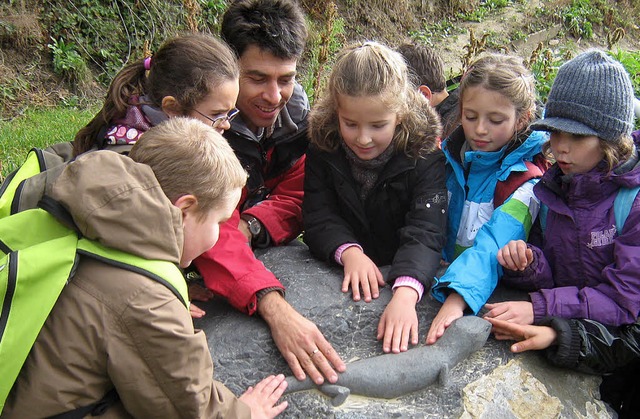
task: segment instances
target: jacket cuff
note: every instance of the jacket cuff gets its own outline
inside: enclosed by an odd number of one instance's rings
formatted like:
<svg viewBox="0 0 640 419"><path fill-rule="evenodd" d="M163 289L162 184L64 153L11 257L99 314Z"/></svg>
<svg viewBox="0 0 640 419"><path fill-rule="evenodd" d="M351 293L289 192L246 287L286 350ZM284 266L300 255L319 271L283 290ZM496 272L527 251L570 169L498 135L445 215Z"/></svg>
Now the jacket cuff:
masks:
<svg viewBox="0 0 640 419"><path fill-rule="evenodd" d="M533 307L534 315L534 324L539 324L540 321L548 315L546 301L540 292L533 292L528 294L529 296Z"/></svg>
<svg viewBox="0 0 640 419"><path fill-rule="evenodd" d="M279 287L272 286L258 291L257 293L256 291L256 298L258 302L267 294L273 291L276 291L280 293L283 298L285 297L285 291L283 288Z"/></svg>
<svg viewBox="0 0 640 419"><path fill-rule="evenodd" d="M342 266L344 266L341 259L343 252L350 247L356 246L357 247L362 251L363 251L363 249L359 244L355 243L346 243L338 247L334 254L334 258L337 263Z"/></svg>
<svg viewBox="0 0 640 419"><path fill-rule="evenodd" d="M251 243L252 247L259 248L264 248L268 247L271 243L271 239L266 227L264 223L258 218L250 214L242 213L240 216L241 219L248 222L252 218L256 219L261 225L260 233L256 236L252 236Z"/></svg>
<svg viewBox="0 0 640 419"><path fill-rule="evenodd" d="M539 325L551 327L557 332L557 336L555 344L549 347L546 351L547 358L554 364L561 367L572 368L577 367L582 345L580 336L576 321L555 317L545 317L540 321Z"/></svg>
<svg viewBox="0 0 640 419"><path fill-rule="evenodd" d="M408 276L401 276L396 278L393 287L392 285L392 290L396 291L396 288L403 286L409 287L415 290L418 294L418 302L421 300L424 292L424 288L423 284L416 279L412 277Z"/></svg>

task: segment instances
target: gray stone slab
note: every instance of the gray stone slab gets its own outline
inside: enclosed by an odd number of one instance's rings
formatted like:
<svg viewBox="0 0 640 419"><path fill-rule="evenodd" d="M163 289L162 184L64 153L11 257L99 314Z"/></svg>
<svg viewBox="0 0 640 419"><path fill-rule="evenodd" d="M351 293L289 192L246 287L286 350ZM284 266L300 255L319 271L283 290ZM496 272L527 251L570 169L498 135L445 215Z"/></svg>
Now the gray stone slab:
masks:
<svg viewBox="0 0 640 419"><path fill-rule="evenodd" d="M532 412L540 412L536 417L611 417L607 407L597 399L600 378L551 367L540 353L512 354L509 350L509 343L497 341L491 335L482 348L461 361L451 369L445 387L436 383L425 388L393 399L383 399L350 395L342 405L334 407L330 398L316 390L293 393L283 397L290 405L281 417L287 418L481 418L502 418L525 417ZM286 298L299 312L316 323L346 363L382 355L381 342L376 340L376 330L379 318L391 297L390 287L383 288L379 298L369 303L352 301L350 293L341 293L342 270L314 259L306 247L298 242L291 245L258 252L258 257L287 287ZM222 299L216 298L209 303L197 303L208 312L205 318L194 321L196 327L206 332L215 367L215 376L237 394L241 394L246 388L268 375L282 373L291 376L291 371L274 344L267 326L258 316L250 317L234 310ZM426 294L418 306L420 344L416 347L422 346L431 321L441 305ZM527 297L515 291L499 289L492 297L493 301ZM546 410L538 409L541 402L545 404ZM390 363L394 356L387 356Z"/></svg>

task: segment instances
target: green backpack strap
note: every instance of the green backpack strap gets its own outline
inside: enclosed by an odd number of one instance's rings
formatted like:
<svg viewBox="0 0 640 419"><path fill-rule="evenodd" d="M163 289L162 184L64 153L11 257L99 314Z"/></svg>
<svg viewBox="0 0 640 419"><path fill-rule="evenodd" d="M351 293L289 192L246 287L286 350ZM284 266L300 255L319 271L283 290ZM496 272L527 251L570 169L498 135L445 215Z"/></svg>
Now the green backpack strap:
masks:
<svg viewBox="0 0 640 419"><path fill-rule="evenodd" d="M164 285L178 297L188 310L189 306L188 287L183 274L179 267L175 264L167 261L146 259L124 252L104 246L97 242L83 238L78 241L78 253L117 267L144 275Z"/></svg>
<svg viewBox="0 0 640 419"><path fill-rule="evenodd" d="M43 154L43 150L35 148L29 152L25 161L18 169L10 174L5 180L0 188L0 218L3 218L11 214L11 204L20 183L26 179L44 171L46 166Z"/></svg>
<svg viewBox="0 0 640 419"><path fill-rule="evenodd" d="M23 194L22 189L25 188L25 181L37 175L53 168L61 166L72 158L72 147L71 143L59 143L45 149L32 148L28 154L24 163L7 177L0 187L0 219L25 209L30 209L35 207L43 192L47 177L43 177L33 185L27 185L27 191Z"/></svg>
<svg viewBox="0 0 640 419"><path fill-rule="evenodd" d="M633 188L620 188L617 194L613 205L616 224L618 235L622 232L623 228L637 195L640 190L640 185Z"/></svg>

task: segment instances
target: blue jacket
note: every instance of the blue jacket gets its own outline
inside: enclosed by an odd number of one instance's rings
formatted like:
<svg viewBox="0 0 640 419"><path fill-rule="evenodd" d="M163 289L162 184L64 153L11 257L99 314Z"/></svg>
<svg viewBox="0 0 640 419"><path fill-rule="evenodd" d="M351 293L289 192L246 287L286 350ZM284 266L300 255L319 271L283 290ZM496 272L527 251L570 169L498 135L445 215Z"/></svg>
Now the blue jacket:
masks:
<svg viewBox="0 0 640 419"><path fill-rule="evenodd" d="M463 163L460 156L463 145L467 142L460 126L442 145L447 161L447 188L449 192L449 212L447 232L447 243L443 252L445 261L452 262L443 276L437 279L431 293L438 300L443 302L451 289L460 294L475 314L480 310L496 287L498 279L502 274L502 267L498 264L496 256L499 249L512 240L526 240L532 224L539 212L539 201L532 192L537 179L529 180L521 186L498 208L494 208L493 201L497 182L506 180L511 172L527 170L524 161L532 161L535 155L539 153L548 136L542 132L533 132L525 138L510 142L497 152L465 151Z"/></svg>

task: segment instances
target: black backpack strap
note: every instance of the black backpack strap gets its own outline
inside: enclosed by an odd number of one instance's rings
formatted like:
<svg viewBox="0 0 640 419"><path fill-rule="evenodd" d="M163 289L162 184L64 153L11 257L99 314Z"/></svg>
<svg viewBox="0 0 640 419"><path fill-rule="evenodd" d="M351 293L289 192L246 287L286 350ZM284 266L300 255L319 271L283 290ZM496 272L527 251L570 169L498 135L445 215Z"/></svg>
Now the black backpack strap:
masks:
<svg viewBox="0 0 640 419"><path fill-rule="evenodd" d="M61 223L68 227L72 229L77 233L79 238L82 238L82 235L79 229L75 223L72 216L68 211L61 203L54 199L44 194L38 203L38 207L48 212L57 220Z"/></svg>
<svg viewBox="0 0 640 419"><path fill-rule="evenodd" d="M100 416L105 413L108 409L120 400L118 393L115 388L106 393L102 399L92 404L85 406L66 412L56 415L48 417L48 419L81 419L90 414L92 416Z"/></svg>

